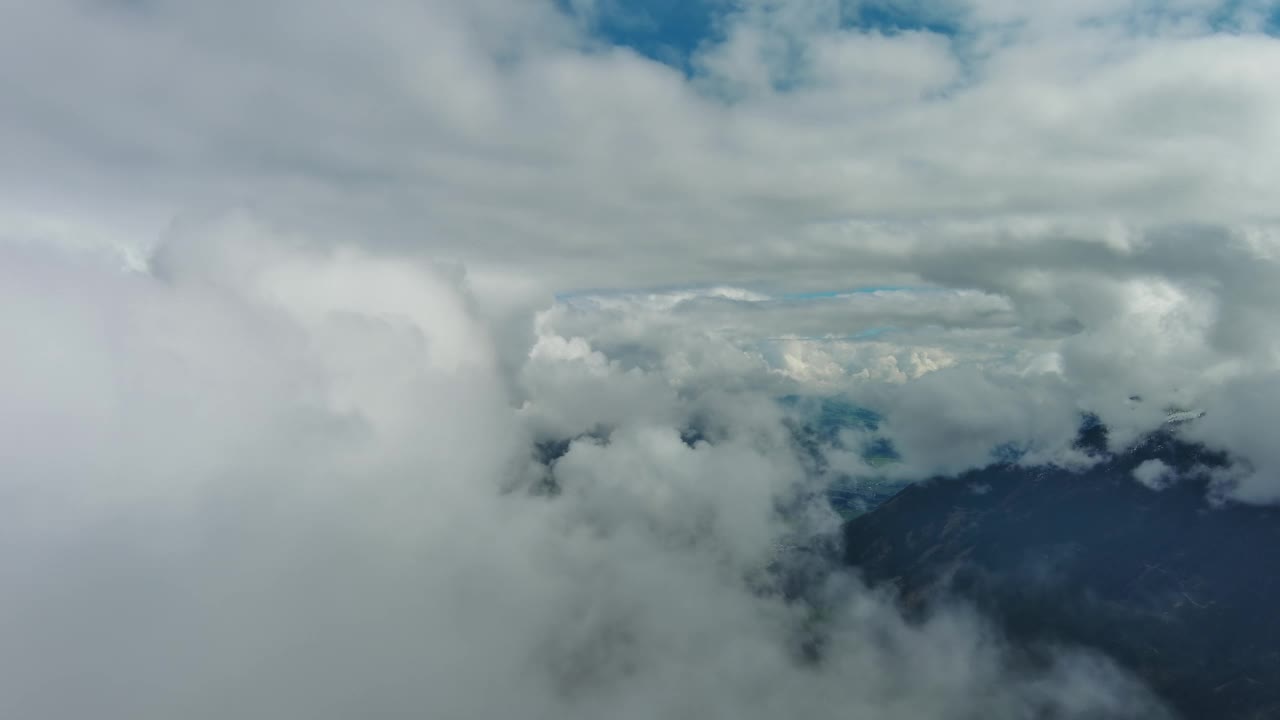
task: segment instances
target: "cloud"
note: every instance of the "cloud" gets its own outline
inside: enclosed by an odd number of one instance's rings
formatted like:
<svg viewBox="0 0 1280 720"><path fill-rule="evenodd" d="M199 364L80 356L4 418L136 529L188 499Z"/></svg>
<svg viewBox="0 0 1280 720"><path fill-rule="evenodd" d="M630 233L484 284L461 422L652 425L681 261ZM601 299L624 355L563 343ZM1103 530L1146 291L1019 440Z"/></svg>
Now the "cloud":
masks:
<svg viewBox="0 0 1280 720"><path fill-rule="evenodd" d="M1236 462L1233 470L1219 474L1220 490L1225 498L1259 504L1271 504L1280 499L1280 459L1269 437L1276 418L1274 408L1280 388L1280 379L1273 373L1234 378L1206 401L1204 416L1189 424L1184 431L1192 438L1232 451Z"/></svg>
<svg viewBox="0 0 1280 720"><path fill-rule="evenodd" d="M5 245L2 323L13 344L3 358L4 570L8 592L0 603L3 712L23 717L346 717L355 713L411 717L675 717L875 714L880 717L1021 717L1044 711L1067 717L1150 717L1159 709L1141 687L1099 657L1061 650L1039 669L1016 661L981 620L961 609L944 609L920 625L903 620L889 599L840 572L813 586L809 600L788 602L768 573L781 542L802 542L834 528L830 510L780 511L803 499L807 481L776 402L756 393L723 391L694 401L661 393L662 412L581 417L614 425L607 439L577 438L548 471L532 455L542 403L624 386L626 373L583 342L539 340L528 360L523 409L512 404L490 332L466 279L429 264L385 260L354 249L308 250L242 219L172 238L146 273L118 268L109 258L41 247ZM678 430L695 412L707 417L711 439L688 444ZM527 491L552 471L558 490L552 497ZM564 386L544 396L533 376L557 375ZM673 388L660 373L647 372L637 382ZM815 632L824 640L818 658L802 649Z"/></svg>
<svg viewBox="0 0 1280 720"><path fill-rule="evenodd" d="M838 396L876 411L903 461L882 471L906 479L988 463L999 446L1030 462L1086 463L1071 447L1082 412L1096 413L1121 448L1181 409L1207 412L1176 431L1227 451L1236 462L1218 486L1228 500L1275 502L1280 463L1265 435L1276 419L1278 229L1273 199L1280 159L1280 92L1269 71L1280 58L1262 3L969 3L921 12L911 3L735 3L672 65L612 43L558 3L436 0L322 8L300 2L70 2L0 3L0 156L0 326L7 340L0 368L6 586L5 710L20 717L304 716L417 713L443 717L801 715L1026 717L1040 711L1150 717L1143 692L1099 659L1066 652L1038 671L1018 665L980 621L950 609L922 625L905 622L876 592L833 578L820 664L798 651L813 608L756 591L779 542L819 536L835 519L804 502L823 480L793 444L781 395ZM831 467L862 469L850 446L817 448ZM535 445L569 441L550 467L537 461Z"/></svg>
<svg viewBox="0 0 1280 720"><path fill-rule="evenodd" d="M725 41L708 43L696 60L709 68L695 77L624 50L603 48L549 3L389 3L376 12L321 12L282 0L253 15L237 3L202 9L161 2L130 13L103 3L6 6L5 82L26 97L0 130L10 169L2 180L15 194L14 206L72 218L100 205L122 229L161 227L175 212L244 204L330 239L359 235L382 247L413 248L478 264L531 267L560 287L758 281L829 288L918 272L915 255L961 256L976 246L1017 247L1035 239L1087 250L1120 222L1141 235L1170 222L1275 227L1270 208L1278 95L1265 72L1278 52L1276 39L1256 32L1216 33L1195 21L1133 34L1128 11L1110 2L1026 10L976 4L965 30L982 51L966 57L954 39L930 32L881 33L830 26L831 3L798 3L772 12L750 8L725 18ZM804 71L782 90L766 86L732 103L702 87L737 81L783 49ZM714 70L714 58L733 53L742 69ZM1189 8L1166 17L1207 18L1208 9ZM94 123L77 122L74 108L93 108ZM94 200L67 206L68 189ZM39 84L24 72L30 66L44 68Z"/></svg>
<svg viewBox="0 0 1280 720"><path fill-rule="evenodd" d="M1151 459L1143 462L1133 469L1132 474L1135 480L1150 489L1158 491L1166 488L1176 480L1176 471L1159 459Z"/></svg>

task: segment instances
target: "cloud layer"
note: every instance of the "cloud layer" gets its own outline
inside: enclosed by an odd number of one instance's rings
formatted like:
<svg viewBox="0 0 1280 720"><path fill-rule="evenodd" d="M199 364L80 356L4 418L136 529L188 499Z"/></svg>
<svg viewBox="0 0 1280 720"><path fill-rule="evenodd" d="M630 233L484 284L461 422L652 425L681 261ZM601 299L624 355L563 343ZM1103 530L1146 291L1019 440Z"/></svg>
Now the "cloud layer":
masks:
<svg viewBox="0 0 1280 720"><path fill-rule="evenodd" d="M1232 454L1216 499L1267 504L1280 497L1280 462L1267 431L1276 424L1280 230L1272 190L1280 184L1280 47L1271 6L1249 2L854 3L831 0L722 3L709 16L707 36L670 57L599 32L646 19L619 2L402 1L338 8L291 0L194 4L168 0L0 1L0 317L0 480L4 598L0 600L0 713L17 717L312 717L717 717L1153 717L1150 698L1104 660L1066 649L1029 664L960 607L908 624L880 594L837 572L790 599L775 571L786 548L821 546L837 521L816 494L835 472L913 479L990 463L998 450L1025 462L1090 463L1072 444L1083 413L1097 414L1121 446L1180 412L1205 416L1176 430ZM785 395L839 396L880 413L880 427L799 449ZM872 469L854 448L878 438L891 441L902 461ZM1169 480L1152 467L1138 481Z"/></svg>
<svg viewBox="0 0 1280 720"><path fill-rule="evenodd" d="M3 712L23 717L348 717L352 714L447 717L846 717L1025 717L1048 710L1069 717L1148 717L1157 710L1143 690L1100 658L1065 650L1036 666L1013 659L980 620L958 608L910 625L883 596L838 573L790 601L769 570L781 547L820 538L835 527L829 509L803 500L807 475L782 422L782 409L759 393L712 387L692 398L660 371L624 369L576 341L542 335L517 381L527 397L514 407L488 330L465 283L437 267L379 260L359 251L301 252L243 225L176 240L157 256L154 273L121 272L104 260L33 247L5 249L4 325L22 338L4 358L4 574ZM575 439L551 468L536 461L532 440L549 429L570 434L606 423L610 437ZM690 444L679 433L698 413L715 438ZM532 492L553 472L555 496Z"/></svg>

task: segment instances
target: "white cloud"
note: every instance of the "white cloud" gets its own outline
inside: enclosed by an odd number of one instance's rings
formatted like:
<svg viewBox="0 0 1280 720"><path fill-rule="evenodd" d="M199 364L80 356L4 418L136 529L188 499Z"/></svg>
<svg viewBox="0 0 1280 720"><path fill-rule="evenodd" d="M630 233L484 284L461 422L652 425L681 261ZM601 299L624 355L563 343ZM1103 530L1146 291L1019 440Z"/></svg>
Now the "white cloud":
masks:
<svg viewBox="0 0 1280 720"><path fill-rule="evenodd" d="M531 457L540 403L588 398L595 373L610 375L609 391L626 374L583 342L543 340L528 362L526 409L516 410L466 281L427 265L379 260L360 252L299 250L252 223L206 228L163 251L155 275L121 270L109 261L33 246L3 246L0 327L14 342L0 361L3 549L6 588L0 607L2 713L22 717L349 717L352 713L444 717L777 717L842 717L852 712L888 717L1020 717L1044 710L1075 716L1151 717L1156 710L1143 690L1100 659L1064 650L1043 672L1018 667L978 619L946 609L923 624L906 623L886 598L847 579L827 586L823 661L805 660L799 648L810 610L767 590L765 570L779 543L832 527L816 505L798 526L777 509L804 496L807 481L772 398L755 391L660 396L666 411L594 418L616 424L608 442L578 439L554 465L559 494L550 498L523 491L545 472ZM687 445L677 431L696 414L705 418L714 441ZM564 390L540 395L534 377L563 371ZM673 387L660 373L640 378L654 388ZM620 397L598 408L608 414L629 401Z"/></svg>
<svg viewBox="0 0 1280 720"><path fill-rule="evenodd" d="M1072 656L1034 679L1013 672L981 624L949 612L921 627L905 623L881 597L846 587L826 665L802 668L791 654L796 609L742 589L784 529L770 510L807 482L773 399L789 393L840 394L883 413L906 478L986 463L994 446L1012 442L1031 461L1082 462L1069 448L1082 410L1100 414L1118 446L1159 425L1172 407L1208 410L1180 432L1228 450L1238 462L1222 485L1234 500L1274 502L1280 465L1265 430L1276 424L1280 236L1272 198L1280 179L1280 40L1258 32L1264 7L1242 2L1214 33L1209 4L971 2L953 14L965 37L837 29L835 2L743 3L690 61L693 76L590 37L550 2L436 0L327 7L291 0L195 5L161 1L0 3L0 321L8 349L0 358L5 557L16 591L0 603L11 652L0 651L7 715L193 717L228 714L308 717L433 709L435 717L727 715L1023 716L1039 703L1097 703L1105 711L1138 697L1122 678ZM529 445L607 430L609 443L580 437L559 461L563 494L551 502L513 491L546 478ZM678 434L695 424L716 442L688 448ZM834 464L857 467L848 450L825 448Z"/></svg>
<svg viewBox="0 0 1280 720"><path fill-rule="evenodd" d="M243 204L308 227L310 237L362 236L383 247L418 248L437 256L533 268L561 287L759 281L832 287L919 270L913 256L1009 245L1029 222L1064 247L1086 246L1115 222L1130 223L1140 235L1164 223L1193 221L1274 227L1271 206L1280 98L1265 69L1275 64L1280 42L1254 32L1229 35L1169 30L1128 37L1127 13L1049 4L1016 14L1052 23L1052 34L1035 25L962 64L945 39L922 32L887 36L831 30L821 6L732 16L726 45L706 47L707 61L750 34L784 35L811 69L786 93L767 88L731 104L699 90L702 81L625 51L581 50L591 43L546 3L388 3L375 12L323 11L281 0L247 20L243 4L197 9L160 2L123 12L120 5L8 4L4 10L6 83L25 97L0 129L8 170L0 180L16 197L5 217L31 206L61 218L108 207L111 222L155 228L175 212ZM978 43L1004 32L982 24L1003 14L977 8ZM75 108L92 108L94 123L76 122ZM38 84L24 69L42 67Z"/></svg>
<svg viewBox="0 0 1280 720"><path fill-rule="evenodd" d="M1150 489L1158 491L1166 488L1176 480L1176 471L1158 458L1145 461L1137 466L1132 473L1135 480Z"/></svg>

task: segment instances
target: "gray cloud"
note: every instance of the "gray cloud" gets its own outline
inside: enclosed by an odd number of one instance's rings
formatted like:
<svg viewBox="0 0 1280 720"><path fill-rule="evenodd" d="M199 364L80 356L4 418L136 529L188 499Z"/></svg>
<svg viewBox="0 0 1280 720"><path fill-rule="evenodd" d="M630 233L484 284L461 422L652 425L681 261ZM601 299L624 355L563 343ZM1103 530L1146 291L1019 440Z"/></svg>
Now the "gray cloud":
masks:
<svg viewBox="0 0 1280 720"><path fill-rule="evenodd" d="M513 489L539 480L530 446L544 402L570 402L625 385L629 371L654 388L673 387L662 374L623 370L568 343L557 352L534 349L521 382L529 387L521 409L511 406L489 331L460 280L428 265L387 261L358 251L302 252L251 226L232 226L184 237L159 255L154 275L118 269L106 260L33 246L4 246L3 329L16 343L3 359L4 551L7 594L0 602L4 713L27 717L347 717L354 713L411 717L742 717L875 715L879 717L1150 717L1159 711L1145 691L1101 658L1064 650L1039 670L1016 662L980 620L960 609L943 610L921 625L906 622L887 598L839 575L811 603L789 604L768 588L763 572L782 540L834 527L816 506L799 526L777 512L806 485L776 406L766 395L730 392L692 402L722 430L715 442L688 446L677 433L694 408L671 391L650 400L667 410L581 417L616 425L608 443L580 438L553 467L561 492L551 499ZM826 607L821 660L806 659L801 647L815 602ZM611 374L607 385L591 386L592 373ZM538 382L566 383L544 397Z"/></svg>
<svg viewBox="0 0 1280 720"><path fill-rule="evenodd" d="M697 79L623 51L588 51L574 26L543 3L389 3L376 12L319 12L288 1L251 11L235 3L206 8L163 3L142 14L55 3L6 7L5 85L24 98L0 130L10 169L3 181L23 198L9 211L75 216L67 195L106 197L122 232L188 209L242 204L307 227L314 238L358 234L375 243L500 266L515 261L567 286L757 280L842 287L854 276L881 283L886 272L918 273L915 255L1026 245L1010 234L1088 250L1118 222L1143 229L1180 220L1273 226L1274 115L1279 100L1264 68L1276 63L1276 41L1258 34L1215 35L1184 26L1126 38L1130 26L1105 3L1067 15L1062 7L1031 13L1027 31L992 47L976 67L966 71L944 38L914 32L895 36L833 31L822 24L822 9L736 16L725 44L706 49L706 63L723 54L741 59ZM772 56L753 37L782 31L805 51L811 76L786 93L766 88L731 104L700 91L698 83L745 73ZM41 67L38 83L25 68Z"/></svg>
<svg viewBox="0 0 1280 720"><path fill-rule="evenodd" d="M1067 652L1041 673L1017 666L980 622L958 610L914 626L856 582L838 589L824 663L807 667L793 651L801 610L745 589L791 527L772 511L814 482L789 444L777 395L839 394L880 411L906 461L885 472L911 477L986 463L993 446L1012 442L1032 461L1085 462L1069 448L1081 411L1097 412L1120 445L1159 425L1170 410L1208 411L1178 431L1230 451L1237 465L1219 478L1222 498L1273 503L1280 465L1265 430L1276 423L1277 215L1280 41L1262 33L1262 5L1167 4L970 2L950 13L964 37L835 29L836 2L742 3L685 72L601 43L548 2L386 2L373 9L297 2L0 2L0 190L0 326L12 350L0 358L5 567L15 591L0 601L10 651L0 651L7 713L23 717L322 716L431 712L440 717L748 716L1029 717L1037 711L1150 717L1143 692L1101 660ZM548 473L529 454L534 440L570 438L604 428L610 441L580 436L557 463L558 500L525 497ZM697 421L716 442L688 447L678 433ZM815 510L804 531L818 534L833 521ZM828 446L831 463L859 464ZM830 295L864 286L902 289Z"/></svg>

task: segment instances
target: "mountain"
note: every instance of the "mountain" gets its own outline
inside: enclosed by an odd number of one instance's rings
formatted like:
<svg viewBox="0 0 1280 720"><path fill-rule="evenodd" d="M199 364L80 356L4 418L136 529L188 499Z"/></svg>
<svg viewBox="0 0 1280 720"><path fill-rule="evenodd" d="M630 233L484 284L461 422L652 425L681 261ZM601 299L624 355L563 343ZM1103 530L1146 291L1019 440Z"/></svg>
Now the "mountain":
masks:
<svg viewBox="0 0 1280 720"><path fill-rule="evenodd" d="M1084 472L1003 464L909 486L872 511L849 520L844 527L845 562L857 566L870 582L896 586L900 603L912 613L926 612L931 605L959 596L985 610L1013 641L1030 648L1068 642L1101 650L1145 680L1186 718L1280 719L1280 510L1235 504L1213 507L1206 499L1209 481L1205 469L1225 465L1224 456L1179 439L1174 424L1120 452L1106 453L1106 430L1096 424L1084 427L1080 444L1098 451L1101 462ZM1182 478L1160 491L1136 481L1135 469L1158 460Z"/></svg>

